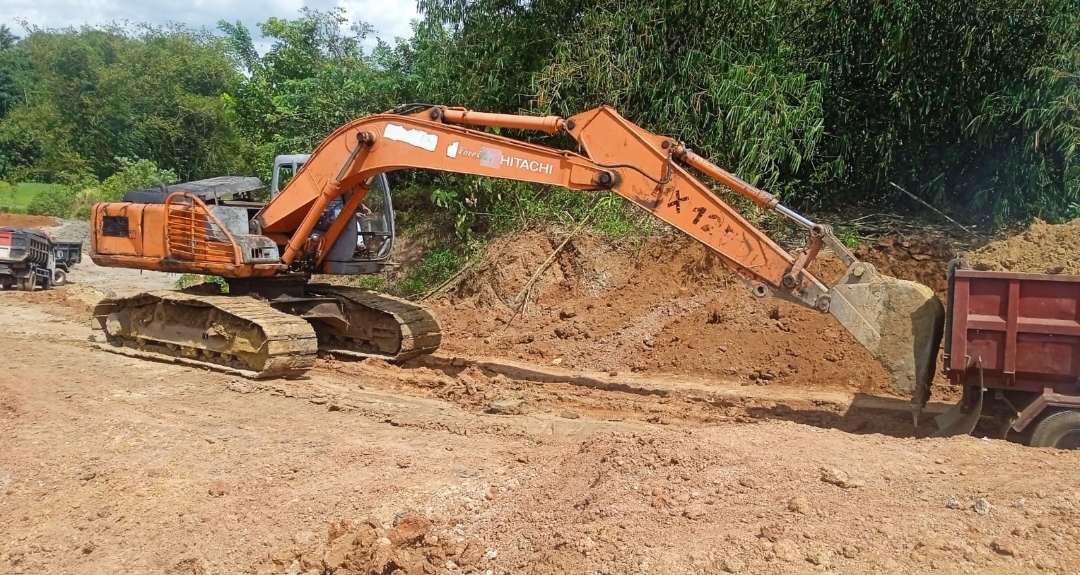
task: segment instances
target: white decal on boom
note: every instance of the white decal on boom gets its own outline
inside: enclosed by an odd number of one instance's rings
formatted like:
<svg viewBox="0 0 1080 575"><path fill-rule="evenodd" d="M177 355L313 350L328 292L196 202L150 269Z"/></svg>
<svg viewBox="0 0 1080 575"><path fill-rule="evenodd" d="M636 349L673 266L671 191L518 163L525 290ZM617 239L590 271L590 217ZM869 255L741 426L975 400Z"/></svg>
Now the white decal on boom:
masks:
<svg viewBox="0 0 1080 575"><path fill-rule="evenodd" d="M502 150L484 147L481 147L480 154L480 164L486 167L499 168L503 159Z"/></svg>
<svg viewBox="0 0 1080 575"><path fill-rule="evenodd" d="M455 141L449 144L447 148L446 155L451 158L456 158L459 145L459 141Z"/></svg>
<svg viewBox="0 0 1080 575"><path fill-rule="evenodd" d="M408 129L396 124L387 124L383 134L388 139L403 142L428 151L434 151L438 143L438 135L415 129Z"/></svg>

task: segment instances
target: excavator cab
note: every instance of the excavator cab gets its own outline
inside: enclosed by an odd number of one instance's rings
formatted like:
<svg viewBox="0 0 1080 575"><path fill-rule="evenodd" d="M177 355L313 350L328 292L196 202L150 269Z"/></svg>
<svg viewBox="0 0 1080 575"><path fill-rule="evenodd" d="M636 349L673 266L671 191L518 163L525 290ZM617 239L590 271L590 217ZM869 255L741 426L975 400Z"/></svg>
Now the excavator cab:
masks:
<svg viewBox="0 0 1080 575"><path fill-rule="evenodd" d="M357 258L364 261L376 261L380 262L388 260L392 252L394 241L394 216L389 185L385 174L380 174L369 181L367 195L360 205L357 215L358 241Z"/></svg>
<svg viewBox="0 0 1080 575"><path fill-rule="evenodd" d="M329 273L345 275L378 273L390 263L395 238L394 217L389 183L385 174L378 174L367 181L368 193L346 226L346 230L356 230L356 234L342 232L328 250L326 264ZM312 154L294 154L275 157L270 187L271 200L273 200L310 158ZM315 236L319 237L327 231L356 190L353 189L332 200L324 211L315 227Z"/></svg>
<svg viewBox="0 0 1080 575"><path fill-rule="evenodd" d="M279 155L275 157L271 179L270 190L271 200L277 197L281 190L292 178L307 161L311 156L311 154L293 154L289 155Z"/></svg>

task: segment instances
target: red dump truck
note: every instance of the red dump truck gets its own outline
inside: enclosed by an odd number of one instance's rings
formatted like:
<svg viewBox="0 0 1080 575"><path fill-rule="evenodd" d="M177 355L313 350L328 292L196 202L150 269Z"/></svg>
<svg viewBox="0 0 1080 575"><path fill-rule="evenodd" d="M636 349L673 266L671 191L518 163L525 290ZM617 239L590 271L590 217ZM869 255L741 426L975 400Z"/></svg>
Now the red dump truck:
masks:
<svg viewBox="0 0 1080 575"><path fill-rule="evenodd" d="M962 260L954 260L948 267L949 285L943 356L944 371L952 382L963 387L963 397L953 408L937 417L939 436L973 432L983 415L998 420L998 437L1006 437L1011 431L1020 434L1030 446L1074 449L1080 446L1080 276L973 270Z"/></svg>

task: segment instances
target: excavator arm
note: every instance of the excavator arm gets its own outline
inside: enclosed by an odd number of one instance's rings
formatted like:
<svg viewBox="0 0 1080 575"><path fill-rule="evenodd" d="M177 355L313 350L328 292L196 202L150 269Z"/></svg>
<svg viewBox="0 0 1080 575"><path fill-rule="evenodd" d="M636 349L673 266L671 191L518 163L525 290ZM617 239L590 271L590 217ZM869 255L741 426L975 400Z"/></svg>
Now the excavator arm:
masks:
<svg viewBox="0 0 1080 575"><path fill-rule="evenodd" d="M284 190L255 219L260 232L282 240L284 264L292 265L303 252L316 221L330 202L348 189L358 189L342 213L348 213L365 198L365 182L378 173L407 168L422 168L554 185L576 190L611 190L710 247L733 269L753 284L756 294L767 295L776 290L796 296L798 303L827 312L829 305L826 285L804 270L825 241L832 239L832 234L779 204L773 196L753 187L693 153L680 143L648 132L622 118L612 109L604 106L566 120L556 117L540 118L470 112L465 110L436 108L410 116L383 114L366 117L341 128L323 143ZM675 161L687 163L754 200L759 205L789 214L812 231L809 249L798 259L785 251ZM487 126L527 128L571 134L589 155L540 146L454 125L449 122ZM341 230L332 226L320 245L332 244ZM855 259L838 241L833 246L849 264ZM321 265L326 252L322 249L313 261Z"/></svg>
<svg viewBox="0 0 1080 575"><path fill-rule="evenodd" d="M894 389L911 397L915 419L928 398L944 322L944 307L929 287L877 274L872 265L859 261L837 240L828 226L815 223L779 203L774 196L747 183L691 151L681 142L644 130L605 105L567 118L553 116L539 117L486 113L457 108L433 106L409 114L385 113L360 118L338 129L315 150L310 159L275 199L253 219L256 232L270 237L283 246L282 263L295 269L303 261L321 265L327 249L344 229L345 222L366 195L366 182L379 173L408 168L420 168L548 184L589 191L611 190L705 245L746 282L756 297L778 297L833 316L892 373ZM690 167L754 201L758 206L780 212L808 230L807 245L796 254L788 253L689 172ZM579 143L584 154L532 144L470 128L465 125L567 133ZM829 286L807 269L824 246L834 251L847 267L845 275ZM320 241L309 240L318 218L333 199L350 190L354 190L340 215Z"/></svg>

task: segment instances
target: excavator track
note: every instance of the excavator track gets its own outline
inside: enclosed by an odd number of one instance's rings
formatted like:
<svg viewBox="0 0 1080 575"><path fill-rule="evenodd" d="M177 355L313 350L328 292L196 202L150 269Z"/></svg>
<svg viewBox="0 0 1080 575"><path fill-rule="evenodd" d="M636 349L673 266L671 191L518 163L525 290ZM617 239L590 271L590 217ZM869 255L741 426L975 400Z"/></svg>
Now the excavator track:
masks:
<svg viewBox="0 0 1080 575"><path fill-rule="evenodd" d="M99 348L128 356L182 363L235 374L254 379L300 376L314 366L318 347L315 329L303 319L276 310L266 302L248 296L198 295L165 290L144 293L129 297L105 299L95 307L92 320L93 329L104 334L106 342L97 344Z"/></svg>
<svg viewBox="0 0 1080 575"><path fill-rule="evenodd" d="M325 284L308 284L307 291L311 294L335 298L341 306L350 326L346 331L326 325L316 325L320 350L331 354L359 358L378 358L395 362L403 361L435 351L441 343L441 328L436 317L430 310L408 300L365 289Z"/></svg>

